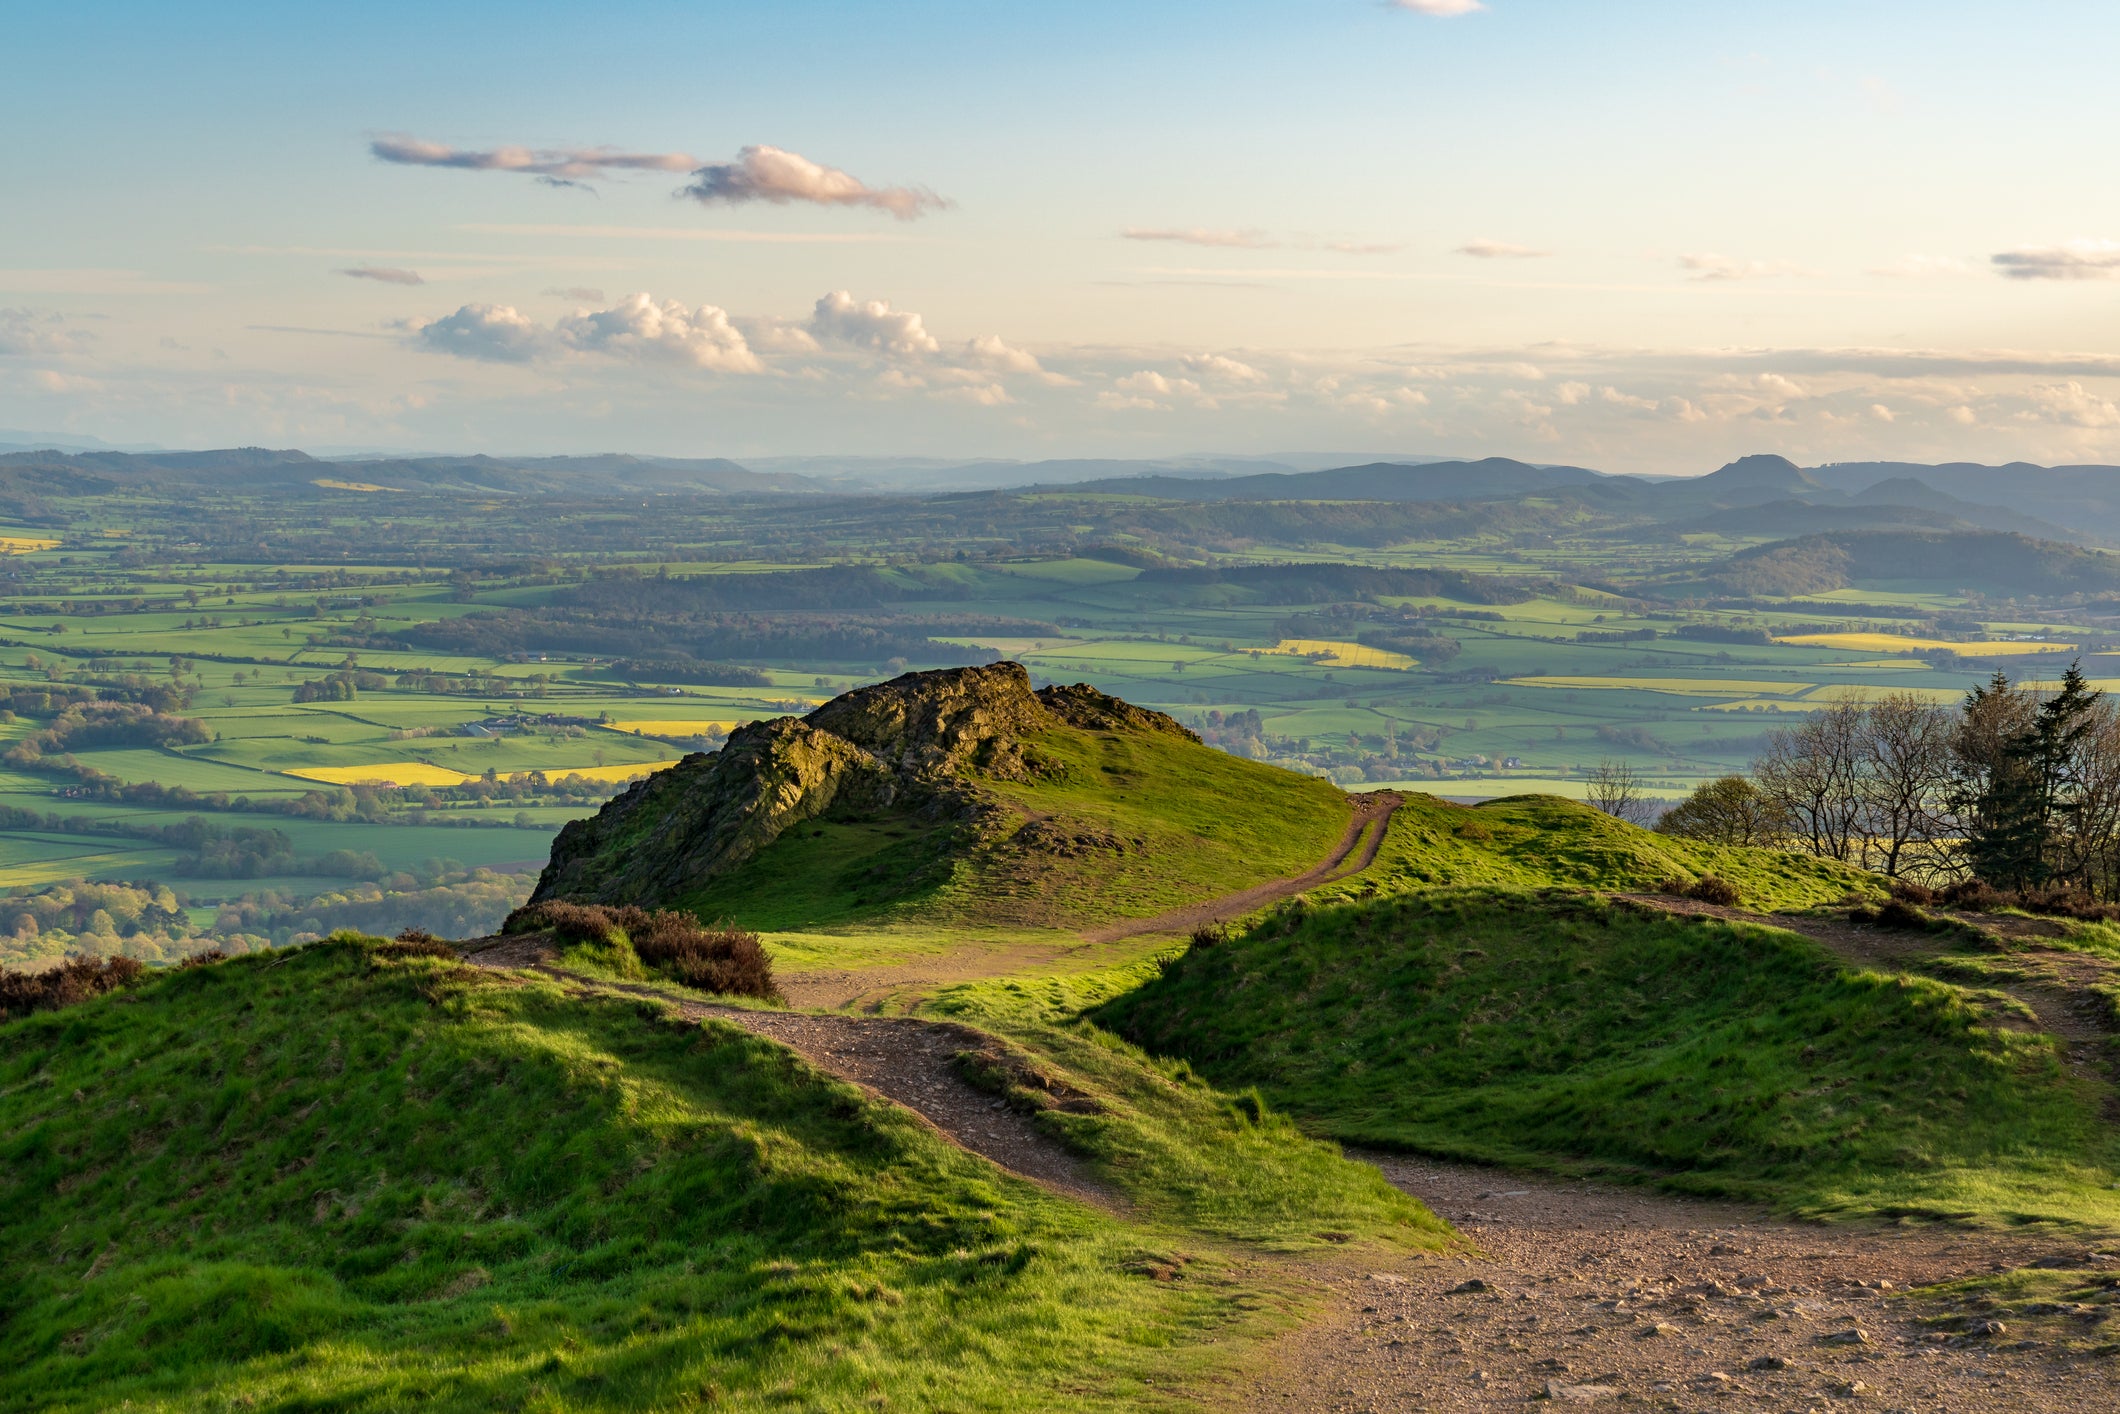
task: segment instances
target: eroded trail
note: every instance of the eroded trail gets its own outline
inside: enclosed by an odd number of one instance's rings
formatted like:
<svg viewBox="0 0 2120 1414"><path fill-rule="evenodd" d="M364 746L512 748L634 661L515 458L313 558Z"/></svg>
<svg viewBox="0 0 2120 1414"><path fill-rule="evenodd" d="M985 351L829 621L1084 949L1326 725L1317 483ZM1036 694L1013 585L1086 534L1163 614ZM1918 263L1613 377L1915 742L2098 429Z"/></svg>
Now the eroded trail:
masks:
<svg viewBox="0 0 2120 1414"><path fill-rule="evenodd" d="M1354 814L1340 842L1326 858L1301 876L1268 881L1234 893L1177 909L1149 918L1125 921L1083 933L1088 942L1106 942L1155 933L1185 933L1199 927L1236 918L1279 899L1361 872L1374 862L1388 830L1391 815L1404 800L1393 792L1375 792L1352 796Z"/></svg>
<svg viewBox="0 0 2120 1414"><path fill-rule="evenodd" d="M904 1018L766 1011L678 999L661 990L604 981L551 965L551 947L506 937L464 944L463 958L474 965L508 969L531 968L582 992L640 996L667 1004L689 1019L726 1022L789 1047L818 1068L915 1113L954 1143L1048 1189L1112 1210L1123 1206L1123 1200L1091 1175L1087 1167L1039 1130L1030 1118L967 1082L955 1066L957 1054L991 1049L993 1040L966 1026Z"/></svg>
<svg viewBox="0 0 2120 1414"><path fill-rule="evenodd" d="M1327 1265L1328 1315L1283 1340L1273 1372L1249 1389L1241 1407L1283 1411L1463 1411L1522 1406L1529 1400L1686 1410L1863 1408L1965 1414L2103 1410L2120 1407L2120 1361L2086 1350L2111 1335L2073 1311L2024 1321L2007 1311L1998 1332L1967 1336L1922 1321L1936 1311L1898 1296L1905 1288L2027 1265L2097 1266L2083 1237L2006 1235L1941 1228L1831 1227L1775 1221L1759 1211L1629 1189L1382 1155L1367 1155L1391 1181L1455 1223L1480 1249L1475 1256Z"/></svg>

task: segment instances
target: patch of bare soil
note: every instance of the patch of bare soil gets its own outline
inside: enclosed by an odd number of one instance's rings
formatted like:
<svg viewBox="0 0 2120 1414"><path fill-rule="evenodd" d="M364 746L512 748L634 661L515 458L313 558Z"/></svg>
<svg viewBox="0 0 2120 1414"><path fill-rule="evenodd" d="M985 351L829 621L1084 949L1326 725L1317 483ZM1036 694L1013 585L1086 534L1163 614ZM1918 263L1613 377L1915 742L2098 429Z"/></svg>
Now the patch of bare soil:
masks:
<svg viewBox="0 0 2120 1414"><path fill-rule="evenodd" d="M1343 838L1326 858L1301 876L1268 881L1229 895L1176 909L1147 919L1128 920L1083 933L1090 942L1108 942L1147 934L1181 933L1243 915L1276 900L1361 872L1374 862L1388 830L1391 815L1404 800L1398 794L1380 791L1351 796L1354 812Z"/></svg>
<svg viewBox="0 0 2120 1414"><path fill-rule="evenodd" d="M2078 1340L2028 1339L2008 1321L1937 1326L1935 1305L1908 1300L1905 1289L2027 1265L2094 1266L2082 1238L1996 1234L1944 1228L1827 1227L1776 1221L1755 1209L1397 1156L1368 1155L1392 1182L1452 1221L1480 1249L1473 1255L1324 1266L1329 1314L1280 1342L1275 1366L1236 1402L1261 1411L1473 1411L1547 1401L1560 1406L1607 1404L1680 1411L1875 1409L1909 1414L2120 1410L2120 1362Z"/></svg>
<svg viewBox="0 0 2120 1414"><path fill-rule="evenodd" d="M678 999L655 989L605 981L549 965L550 942L505 937L467 942L461 950L466 962L495 969L532 968L585 993L623 993L666 1003L688 1019L723 1021L785 1045L820 1069L913 1112L951 1141L1015 1174L1054 1191L1113 1210L1123 1207L1123 1199L1090 1175L1089 1169L1036 1126L1034 1118L968 1082L955 1064L959 1053L1003 1052L999 1042L967 1026L902 1018L766 1011Z"/></svg>

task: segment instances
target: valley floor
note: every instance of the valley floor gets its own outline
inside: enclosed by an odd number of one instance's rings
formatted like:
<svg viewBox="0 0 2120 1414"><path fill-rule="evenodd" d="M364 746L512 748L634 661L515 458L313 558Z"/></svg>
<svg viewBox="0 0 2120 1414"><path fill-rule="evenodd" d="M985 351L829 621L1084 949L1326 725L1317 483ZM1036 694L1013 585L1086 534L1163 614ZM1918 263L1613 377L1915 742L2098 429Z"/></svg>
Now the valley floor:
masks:
<svg viewBox="0 0 2120 1414"><path fill-rule="evenodd" d="M1426 1202L1478 1246L1470 1257L1350 1260L1321 1265L1317 1276L1331 1294L1329 1314L1280 1341L1271 1366L1236 1403L1252 1411L1466 1411L1518 1406L1537 1398L1562 1406L1614 1402L1681 1411L1850 1407L1910 1411L2091 1411L2120 1407L2110 1330L2067 1308L2024 1314L2024 1307L2076 1305L2023 1291L2023 1276L1990 1295L1979 1282L2013 1268L2055 1268L2057 1289L2070 1285L2063 1271L2097 1265L2080 1236L1981 1232L1952 1227L1836 1226L1779 1222L1757 1209L1417 1159L1369 1155L1395 1185ZM1968 1283L1959 1300L1904 1293L1940 1283Z"/></svg>

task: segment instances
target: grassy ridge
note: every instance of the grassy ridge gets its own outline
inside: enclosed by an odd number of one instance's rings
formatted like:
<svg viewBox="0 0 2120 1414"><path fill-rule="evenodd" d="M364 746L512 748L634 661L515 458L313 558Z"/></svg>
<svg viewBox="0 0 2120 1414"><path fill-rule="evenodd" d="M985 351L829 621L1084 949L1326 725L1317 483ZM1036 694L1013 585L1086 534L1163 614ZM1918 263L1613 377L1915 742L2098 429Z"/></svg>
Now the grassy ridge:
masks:
<svg viewBox="0 0 2120 1414"><path fill-rule="evenodd" d="M1256 1304L1223 1270L1211 1233L1245 1228L1241 1210L1215 1225L1129 1224L999 1175L908 1116L729 1026L676 1024L658 1004L587 996L346 939L160 977L135 992L5 1026L0 1076L0 1408L194 1410L236 1407L609 1409L727 1407L1024 1409L1157 1406L1187 1372L1224 1357L1200 1342ZM1316 1188L1323 1214L1359 1233L1395 1231L1432 1242L1437 1226L1413 1203L1378 1201L1364 1174L1289 1132L1269 1131L1252 1148ZM1125 1178L1153 1213L1180 1214L1183 1204L1153 1196L1195 1159ZM1197 1141L1209 1117L1236 1128L1220 1097L1193 1086ZM1168 1277L1182 1243L1198 1261Z"/></svg>
<svg viewBox="0 0 2120 1414"><path fill-rule="evenodd" d="M1238 939L1191 951L1159 978L1100 1007L1093 1016L1159 1054L1184 1056L1220 1086L1252 1085L1334 1138L1507 1163L1593 1168L1658 1177L1692 1191L1761 1197L1812 1213L1906 1212L2120 1222L2120 1141L2099 1113L2105 1088L2069 1075L2051 1037L2001 1028L1981 997L1942 981L1850 971L1809 940L1775 929L1656 915L1582 896L1513 894L1466 888L1276 914Z"/></svg>
<svg viewBox="0 0 2120 1414"><path fill-rule="evenodd" d="M1793 909L1833 902L1855 893L1879 893L1879 877L1833 861L1767 850L1710 845L1641 830L1584 805L1552 796L1515 796L1468 807L1413 793L1395 814L1376 864L1357 878L1315 893L1318 899L1362 897L1381 892L1454 886L1481 886L1501 889L1586 888L1620 891L1653 889L1666 877L1692 880L1712 872L1737 886L1748 908Z"/></svg>

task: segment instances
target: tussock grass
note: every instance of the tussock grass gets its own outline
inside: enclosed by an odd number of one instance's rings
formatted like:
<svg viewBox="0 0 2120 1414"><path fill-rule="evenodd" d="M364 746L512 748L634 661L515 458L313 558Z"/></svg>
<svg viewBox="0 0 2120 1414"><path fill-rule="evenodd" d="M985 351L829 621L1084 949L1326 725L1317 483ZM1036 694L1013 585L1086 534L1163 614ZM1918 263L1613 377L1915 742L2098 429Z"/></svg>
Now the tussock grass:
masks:
<svg viewBox="0 0 2120 1414"><path fill-rule="evenodd" d="M1183 1056L1221 1086L1253 1085L1316 1131L1336 1138L1486 1161L1647 1177L1686 1191L1764 1199L1798 1212L2120 1224L2120 1137L2099 1112L2108 1088L2070 1074L2052 1037L1999 1028L1983 998L1942 980L1850 970L1812 941L1777 929L1648 913L1588 896L1449 889L1324 908L1287 907L1227 943L1192 950L1157 977L1094 1010L1093 1017L1162 1056Z"/></svg>
<svg viewBox="0 0 2120 1414"><path fill-rule="evenodd" d="M1184 1375L1221 1355L1199 1343L1254 1303L1206 1253L1177 1269L1142 1257L1182 1242L1004 1178L900 1111L818 1073L787 1051L727 1026L677 1024L659 1003L564 995L556 985L475 971L413 949L343 936L303 950L166 973L128 992L0 1026L0 1408L45 1410L406 1409L952 1408L966 1411L1158 1407Z"/></svg>

